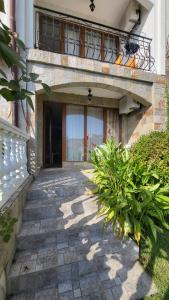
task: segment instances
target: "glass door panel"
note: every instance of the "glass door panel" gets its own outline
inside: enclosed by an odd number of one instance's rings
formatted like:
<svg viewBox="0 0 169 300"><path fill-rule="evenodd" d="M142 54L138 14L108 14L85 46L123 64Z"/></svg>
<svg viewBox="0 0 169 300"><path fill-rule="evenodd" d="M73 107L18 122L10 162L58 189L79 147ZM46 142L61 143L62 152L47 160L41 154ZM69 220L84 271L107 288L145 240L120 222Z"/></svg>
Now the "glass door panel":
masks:
<svg viewBox="0 0 169 300"><path fill-rule="evenodd" d="M84 107L82 106L71 105L67 105L66 110L66 155L67 161L83 161L84 159Z"/></svg>
<svg viewBox="0 0 169 300"><path fill-rule="evenodd" d="M89 30L86 30L85 33L85 57L88 58L100 60L101 58L101 34L97 32Z"/></svg>
<svg viewBox="0 0 169 300"><path fill-rule="evenodd" d="M114 62L116 61L118 54L117 47L116 43L117 45L117 38L111 35L105 35L104 38L104 52L105 56L104 61L109 62L115 63Z"/></svg>
<svg viewBox="0 0 169 300"><path fill-rule="evenodd" d="M103 142L104 137L103 120L103 110L102 108L88 107L87 112L87 135L88 145L87 149L88 149L87 154L87 158L89 161L91 151L98 145L102 144Z"/></svg>
<svg viewBox="0 0 169 300"><path fill-rule="evenodd" d="M64 30L65 38L64 36L65 44L65 54L76 55L74 56L79 56L80 46L80 27L79 27L75 25L70 24L66 24Z"/></svg>
<svg viewBox="0 0 169 300"><path fill-rule="evenodd" d="M119 115L118 110L108 109L107 112L107 136L108 140L110 138L116 139L115 140L118 144L119 140Z"/></svg>

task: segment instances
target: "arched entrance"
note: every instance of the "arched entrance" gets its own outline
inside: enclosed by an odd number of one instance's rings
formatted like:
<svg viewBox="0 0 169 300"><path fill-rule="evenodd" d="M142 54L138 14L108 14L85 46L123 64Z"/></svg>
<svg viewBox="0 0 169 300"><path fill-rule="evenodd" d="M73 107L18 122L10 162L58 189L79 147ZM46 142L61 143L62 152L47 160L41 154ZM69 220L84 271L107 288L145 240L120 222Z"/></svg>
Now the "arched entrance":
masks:
<svg viewBox="0 0 169 300"><path fill-rule="evenodd" d="M42 129L42 143L43 152L42 163L43 167L62 167L63 162L80 162L89 161L91 152L96 146L105 142L107 138L113 137L118 142L116 143L122 142L122 116L120 112L120 104L123 98L127 96L130 99L137 101L140 97L125 90L107 85L103 85L96 83L83 83L70 83L53 87L53 94L48 100L45 95L37 95L37 108L38 115L42 110L43 112L41 123L43 124L42 128L39 128L38 138L41 134ZM89 87L93 96L91 101L88 100L88 93Z"/></svg>

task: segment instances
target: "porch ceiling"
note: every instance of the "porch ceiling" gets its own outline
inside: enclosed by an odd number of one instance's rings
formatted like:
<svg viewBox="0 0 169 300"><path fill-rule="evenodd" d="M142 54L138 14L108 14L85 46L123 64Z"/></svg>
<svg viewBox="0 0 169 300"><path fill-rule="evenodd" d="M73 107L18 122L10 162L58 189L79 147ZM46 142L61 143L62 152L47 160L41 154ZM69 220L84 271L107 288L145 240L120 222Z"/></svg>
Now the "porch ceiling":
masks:
<svg viewBox="0 0 169 300"><path fill-rule="evenodd" d="M117 27L118 29L121 20L125 12L128 5L131 0L105 0L107 1L99 0L95 0L95 5L96 7L94 12L92 13L89 8L90 0L61 0L63 1L57 0L34 0L34 4L39 6L48 8L56 11L63 12L68 14L73 15L89 20L101 23L110 26Z"/></svg>
<svg viewBox="0 0 169 300"><path fill-rule="evenodd" d="M90 87L69 87L59 88L56 90L54 91L61 93L65 93L79 95L87 96L88 94L88 89L91 88L93 96L97 97L106 98L116 99L120 99L127 93L123 92L112 91L101 88L89 86Z"/></svg>

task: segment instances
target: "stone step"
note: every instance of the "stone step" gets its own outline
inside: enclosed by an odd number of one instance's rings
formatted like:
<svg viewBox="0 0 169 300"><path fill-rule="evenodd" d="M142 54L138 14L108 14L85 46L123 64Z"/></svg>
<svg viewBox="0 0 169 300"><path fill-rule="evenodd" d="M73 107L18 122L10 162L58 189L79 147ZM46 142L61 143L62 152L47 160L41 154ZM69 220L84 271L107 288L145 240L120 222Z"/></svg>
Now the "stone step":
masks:
<svg viewBox="0 0 169 300"><path fill-rule="evenodd" d="M25 251L16 253L14 262L11 269L8 279L8 288L9 294L14 294L27 291L34 290L47 286L54 286L58 288L58 285L67 281L74 281L72 282L80 281L85 275L97 272L101 273L105 270L110 269L110 264L115 262L115 256L112 263L112 255L120 256L123 260L123 264L127 265L131 264L138 259L138 247L133 247L133 242L129 241L124 243L113 238L111 241L109 233L109 238L105 239L100 239L99 237L93 236L93 241L90 239L82 237L78 241L74 242L74 246L71 246L67 243L59 243L46 248L36 249L29 251Z"/></svg>
<svg viewBox="0 0 169 300"><path fill-rule="evenodd" d="M50 287L47 288L39 289L36 291L33 292L29 291L31 292L20 293L16 295L11 296L13 295L7 297L7 300L58 300L58 292L57 288L53 287L54 288Z"/></svg>
<svg viewBox="0 0 169 300"><path fill-rule="evenodd" d="M49 204L42 204L42 202L39 206L35 205L29 205L25 207L23 217L23 221L33 221L45 219L55 218L63 216L63 214L59 208L59 205Z"/></svg>
<svg viewBox="0 0 169 300"><path fill-rule="evenodd" d="M97 213L98 207L95 200L97 198L91 195L79 195L81 196L75 195L77 196L73 198L73 201L71 201L71 197L67 198L66 202L65 199L59 198L55 198L43 199L28 201L25 207L24 212L23 220L26 221L35 221L43 219L57 218L61 217L64 218L68 217L69 219L71 215L72 219L81 214L83 216L84 211L88 210L89 215L91 211ZM65 218L65 223L66 223L66 219ZM90 199L93 198L92 200Z"/></svg>
<svg viewBox="0 0 169 300"><path fill-rule="evenodd" d="M43 190L39 188L33 189L30 190L27 195L27 200L30 201L35 201L40 199L43 200L53 199L57 199L62 198L60 199L65 199L78 196L84 194L87 188L88 189L94 189L96 186L92 184L88 183L87 184L85 180L83 184L83 182L78 184L78 185L73 184L60 186L56 187L52 190Z"/></svg>
<svg viewBox="0 0 169 300"><path fill-rule="evenodd" d="M84 234L86 239L90 236L92 240L95 240L108 237L112 238L112 234L107 231L104 231L102 223L96 223L91 226L87 225L79 224L79 226L71 226L70 228L64 229L63 226L60 229L61 224L58 223L58 219L48 219L46 220L42 220L38 223L26 222L22 229L21 233L17 237L17 250L23 251L24 250L29 249L29 250L43 247L45 245L55 244L65 242L69 242L73 244L77 240ZM57 229L56 223L59 227ZM61 221L62 223L62 218Z"/></svg>

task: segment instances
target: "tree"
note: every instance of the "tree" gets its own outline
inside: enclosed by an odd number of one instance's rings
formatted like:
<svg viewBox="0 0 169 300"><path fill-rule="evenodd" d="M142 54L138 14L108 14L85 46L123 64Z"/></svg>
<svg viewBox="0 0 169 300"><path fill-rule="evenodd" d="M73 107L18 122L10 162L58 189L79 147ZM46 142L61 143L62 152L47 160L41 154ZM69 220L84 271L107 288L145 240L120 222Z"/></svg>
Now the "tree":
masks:
<svg viewBox="0 0 169 300"><path fill-rule="evenodd" d="M9 28L0 20L0 59L3 65L11 69L17 68L18 78L9 80L5 72L0 68L0 95L7 101L21 101L25 99L33 111L34 108L31 97L35 93L33 93L26 88L23 88L23 82L28 83L37 83L41 85L48 96L51 92L51 91L48 85L39 80L39 75L35 73L27 73L27 64L26 60L20 54L20 52L24 53L26 49L24 44L18 37L17 33L13 31ZM5 13L4 6L4 1L0 0L0 12ZM17 47L13 47L14 44Z"/></svg>

